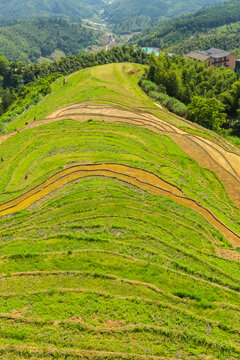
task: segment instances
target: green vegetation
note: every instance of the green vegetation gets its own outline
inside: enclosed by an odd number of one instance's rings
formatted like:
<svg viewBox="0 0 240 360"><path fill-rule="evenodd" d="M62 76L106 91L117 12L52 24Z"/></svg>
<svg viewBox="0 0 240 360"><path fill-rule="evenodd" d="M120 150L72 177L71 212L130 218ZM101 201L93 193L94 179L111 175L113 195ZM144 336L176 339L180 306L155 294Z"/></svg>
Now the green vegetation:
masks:
<svg viewBox="0 0 240 360"><path fill-rule="evenodd" d="M96 54L84 54L72 55L68 57L64 57L60 60L51 63L47 63L27 65L21 62L8 62L4 57L0 57L0 93L1 97L0 110L0 115L4 114L0 119L0 128L2 132L5 131L6 122L11 122L15 117L23 112L33 104L42 99L42 96L48 94L51 90L49 85L59 74L66 75L78 70L97 65L127 61L132 61L143 64L148 62L148 56L143 52L138 51L131 47L124 46L107 51L102 51ZM64 78L61 82L64 83Z"/></svg>
<svg viewBox="0 0 240 360"><path fill-rule="evenodd" d="M30 19L42 17L57 17L68 18L77 21L83 18L90 17L94 16L97 12L105 6L105 2L101 0L68 0L67 2L64 0L18 0L17 2L14 0L10 0L7 2L4 0L0 0L0 22L5 23L9 22L9 20Z"/></svg>
<svg viewBox="0 0 240 360"><path fill-rule="evenodd" d="M48 94L51 92L51 88L50 84L60 76L60 74L54 74L46 77L28 85L20 89L16 98L15 94L11 90L7 89L3 92L2 101L2 107L3 111L8 108L8 111L1 117L0 128L1 132L4 132L6 124L10 122L15 118L16 118L21 114L25 112L31 107L35 105L40 101Z"/></svg>
<svg viewBox="0 0 240 360"><path fill-rule="evenodd" d="M157 100L159 103L170 111L178 115L183 117L187 117L187 114L188 110L187 106L175 98L170 96L163 92L160 91L162 91L156 83L145 79L144 80L144 76L140 81L139 84L142 88L144 92L148 94L151 98ZM164 88L163 91L165 90Z"/></svg>
<svg viewBox="0 0 240 360"><path fill-rule="evenodd" d="M26 21L10 26L0 27L0 41L1 55L11 61L37 62L38 59L42 57L47 58L58 49L65 55L73 55L83 51L84 48L92 44L96 43L97 39L96 33L92 30L82 26L79 24L71 24L71 23L61 19L39 19L37 20Z"/></svg>
<svg viewBox="0 0 240 360"><path fill-rule="evenodd" d="M184 116L191 120L196 122L205 127L217 131L227 129L235 135L239 135L239 104L240 84L236 74L230 70L224 67L218 68L211 67L207 68L204 62L199 62L180 56L175 56L170 57L165 52L157 57L151 54L150 67L147 77L148 81L142 79L141 83L142 89L169 109L179 115Z"/></svg>
<svg viewBox="0 0 240 360"><path fill-rule="evenodd" d="M137 38L134 40L141 46L154 46L163 49L172 47L176 44L178 47L178 51L184 51L185 48L184 41L192 37L199 35L199 33L204 33L216 28L238 22L240 14L240 5L238 0L231 0L215 6L200 10L194 13L176 17L169 20L160 22L153 28L147 30ZM227 42L223 38L223 45L227 46ZM199 41L199 46L201 45L201 41ZM230 36L229 42L232 41ZM220 45L219 41L216 45ZM182 43L183 48L180 47ZM195 39L189 41L195 41Z"/></svg>
<svg viewBox="0 0 240 360"><path fill-rule="evenodd" d="M0 217L0 319L0 359L147 359L238 359L240 355L239 342L239 317L240 285L239 262L218 256L219 250L237 254L230 242L199 213L168 198L153 194L118 178L86 174L85 178L75 180L56 189L24 210ZM98 119L81 122L67 119L54 122L34 123L60 107L81 101L86 101L86 112L92 103L111 106L116 110L132 111L133 118L139 116L141 107L148 111L146 117L155 114L187 129L195 125L160 111L137 84L146 70L144 65L124 63L92 67L65 77L65 85L60 78L51 84L52 91L40 102L9 123L8 132L15 128L22 130L0 143L0 204L31 189L59 171L75 165L94 164L121 164L152 172L181 190L185 196L195 199L233 230L240 233L240 210L231 200L223 185L214 172L202 167L184 152L167 136L133 124L105 121L97 114ZM23 129L26 122L33 127Z"/></svg>
<svg viewBox="0 0 240 360"><path fill-rule="evenodd" d="M172 52L176 53L180 53L182 52L187 53L193 50L208 49L214 47L221 48L230 51L234 52L240 56L240 50L239 46L240 38L239 32L240 28L240 22L233 22L228 25L221 26L216 28L212 28L206 33L204 32L203 34L199 33L195 34L192 38L182 41L175 45L169 48Z"/></svg>
<svg viewBox="0 0 240 360"><path fill-rule="evenodd" d="M220 131L222 126L226 123L226 114L224 113L225 109L224 105L218 100L215 98L207 98L198 96L194 96L192 100L188 107L190 115L189 115L192 120L203 126L207 128L213 129L215 131Z"/></svg>
<svg viewBox="0 0 240 360"><path fill-rule="evenodd" d="M171 17L185 13L197 10L203 7L217 4L224 0L204 0L201 2L194 0L174 0L170 1L162 0L118 0L111 3L105 10L103 14L105 20L110 24L111 24L115 33L122 34L141 31L157 23L161 19Z"/></svg>

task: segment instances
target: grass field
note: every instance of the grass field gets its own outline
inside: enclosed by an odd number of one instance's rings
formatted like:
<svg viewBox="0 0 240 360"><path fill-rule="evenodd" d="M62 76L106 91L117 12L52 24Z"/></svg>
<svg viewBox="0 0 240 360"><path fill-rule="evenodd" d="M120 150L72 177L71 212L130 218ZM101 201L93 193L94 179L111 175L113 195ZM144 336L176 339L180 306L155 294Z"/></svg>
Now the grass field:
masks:
<svg viewBox="0 0 240 360"><path fill-rule="evenodd" d="M142 66L129 64L112 64L83 71L70 76L65 87L59 79L53 86L53 92L40 103L9 125L8 134L0 137L0 300L0 359L185 359L240 359L240 251L240 210L237 202L239 193L238 148L216 135L159 109L138 87L137 82L144 70ZM198 162L190 156L196 146L205 153L205 158ZM209 166L201 167L201 161L206 161Z"/></svg>

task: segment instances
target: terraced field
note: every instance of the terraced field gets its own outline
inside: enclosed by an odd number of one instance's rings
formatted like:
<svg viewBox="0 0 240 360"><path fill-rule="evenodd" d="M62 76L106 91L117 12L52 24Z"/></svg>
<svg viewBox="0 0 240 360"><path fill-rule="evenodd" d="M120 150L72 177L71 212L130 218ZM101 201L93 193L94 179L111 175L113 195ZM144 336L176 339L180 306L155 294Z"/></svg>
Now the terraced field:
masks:
<svg viewBox="0 0 240 360"><path fill-rule="evenodd" d="M36 106L9 125L8 133L0 137L0 249L0 359L240 359L240 270L239 266L240 224L239 149L220 137L158 108L137 86L138 79L144 71L143 67L131 64L113 64L83 71L69 76L65 87L60 80L55 83L52 93Z"/></svg>

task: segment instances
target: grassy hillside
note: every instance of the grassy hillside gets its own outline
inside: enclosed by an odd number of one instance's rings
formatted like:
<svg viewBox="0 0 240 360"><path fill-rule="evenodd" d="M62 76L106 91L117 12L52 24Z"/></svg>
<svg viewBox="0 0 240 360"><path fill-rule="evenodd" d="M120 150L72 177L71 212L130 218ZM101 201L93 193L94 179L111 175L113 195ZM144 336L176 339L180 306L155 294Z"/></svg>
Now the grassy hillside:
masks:
<svg viewBox="0 0 240 360"><path fill-rule="evenodd" d="M41 57L47 58L57 50L60 50L62 54L70 55L78 53L86 47L96 42L97 38L96 34L93 30L85 28L79 24L72 24L66 21L59 19L40 19L30 21L22 22L18 24L4 27L0 27L0 56L3 56L10 61L15 61L36 62Z"/></svg>
<svg viewBox="0 0 240 360"><path fill-rule="evenodd" d="M239 340L239 305L240 301L239 270L240 221L239 176L239 149L218 136L171 114L155 105L141 90L137 83L144 70L143 66L129 63L104 65L81 71L66 78L66 85L58 79L53 86L53 91L40 103L10 124L7 134L0 136L0 245L1 249L0 296L0 359L238 359L240 355ZM201 161L207 161L202 168ZM193 151L199 145L199 151Z"/></svg>

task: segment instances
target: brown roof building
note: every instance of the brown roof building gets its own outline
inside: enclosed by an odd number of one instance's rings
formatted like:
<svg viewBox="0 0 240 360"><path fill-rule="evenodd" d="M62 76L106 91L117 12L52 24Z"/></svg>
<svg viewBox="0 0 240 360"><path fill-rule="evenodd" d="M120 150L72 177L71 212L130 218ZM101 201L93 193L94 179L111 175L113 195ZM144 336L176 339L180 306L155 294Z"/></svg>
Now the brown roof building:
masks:
<svg viewBox="0 0 240 360"><path fill-rule="evenodd" d="M192 51L188 54L186 56L195 60L202 61L204 61L207 65L208 66L219 67L224 66L234 71L235 70L236 62L236 54L220 49L214 48L212 48L206 51Z"/></svg>

